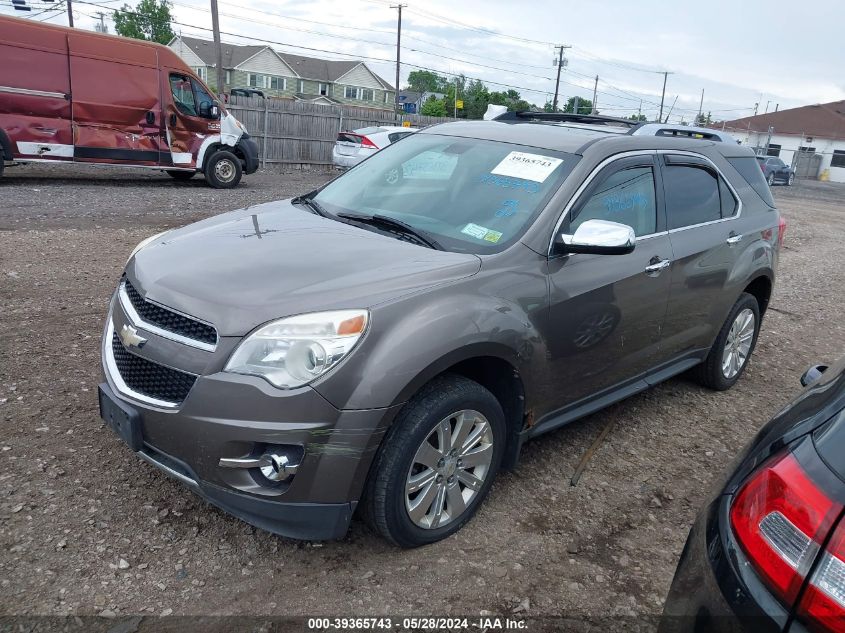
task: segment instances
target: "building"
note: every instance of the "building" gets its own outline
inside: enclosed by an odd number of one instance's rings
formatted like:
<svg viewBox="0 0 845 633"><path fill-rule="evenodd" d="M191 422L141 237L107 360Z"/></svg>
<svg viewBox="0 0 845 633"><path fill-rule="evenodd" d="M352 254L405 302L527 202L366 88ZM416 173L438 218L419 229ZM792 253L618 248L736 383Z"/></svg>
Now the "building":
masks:
<svg viewBox="0 0 845 633"><path fill-rule="evenodd" d="M830 181L845 182L845 100L829 103L804 106L719 123L712 126L728 131L744 145L755 147L759 153L778 157L795 168L798 176L816 178L825 173Z"/></svg>
<svg viewBox="0 0 845 633"><path fill-rule="evenodd" d="M341 104L393 110L395 97L394 87L367 67L364 62L327 60L279 52L266 45L239 45L223 44L224 92L228 92L233 88L250 88L261 90L265 95L326 104ZM168 45L216 92L216 57L213 41L177 36Z"/></svg>
<svg viewBox="0 0 845 633"><path fill-rule="evenodd" d="M412 114L419 114L423 104L430 98L441 99L445 96L444 93L430 92L418 92L406 90L400 90L399 95L399 104L405 113Z"/></svg>

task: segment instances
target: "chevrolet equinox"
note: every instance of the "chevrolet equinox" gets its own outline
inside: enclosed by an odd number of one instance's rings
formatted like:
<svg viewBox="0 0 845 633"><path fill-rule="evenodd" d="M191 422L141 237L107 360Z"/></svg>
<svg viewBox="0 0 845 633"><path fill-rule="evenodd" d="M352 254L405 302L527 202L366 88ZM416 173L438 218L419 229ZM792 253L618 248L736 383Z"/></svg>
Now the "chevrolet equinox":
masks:
<svg viewBox="0 0 845 633"><path fill-rule="evenodd" d="M356 509L378 533L400 546L413 547L443 539L468 522L488 492L498 470L515 466L522 443L690 369L708 388L727 390L740 378L750 358L771 294L784 226L752 151L732 143L633 134L612 119L531 114L432 126L392 144L313 193L230 212L146 239L131 254L110 306L101 350L105 381L99 388L100 414L139 457L185 483L204 499L249 523L282 536L317 540L343 537Z"/></svg>

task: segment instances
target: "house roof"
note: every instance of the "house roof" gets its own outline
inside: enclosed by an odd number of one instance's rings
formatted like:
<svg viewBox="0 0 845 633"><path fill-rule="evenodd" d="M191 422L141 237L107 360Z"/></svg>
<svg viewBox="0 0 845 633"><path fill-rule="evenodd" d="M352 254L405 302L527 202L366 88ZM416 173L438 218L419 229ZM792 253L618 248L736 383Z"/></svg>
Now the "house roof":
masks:
<svg viewBox="0 0 845 633"><path fill-rule="evenodd" d="M285 63L301 77L306 79L329 82L333 82L364 62L356 60L347 61L335 60L328 60L274 51ZM235 68L263 50L273 48L263 45L235 45L223 43L223 68ZM212 41L189 37L181 36L182 41L186 45L210 67L216 64L215 54ZM383 88L392 90L393 86L368 68Z"/></svg>
<svg viewBox="0 0 845 633"><path fill-rule="evenodd" d="M810 105L752 116L718 123L714 127L743 131L760 132L766 133L771 126L775 134L799 135L831 139L845 139L845 100L822 104Z"/></svg>

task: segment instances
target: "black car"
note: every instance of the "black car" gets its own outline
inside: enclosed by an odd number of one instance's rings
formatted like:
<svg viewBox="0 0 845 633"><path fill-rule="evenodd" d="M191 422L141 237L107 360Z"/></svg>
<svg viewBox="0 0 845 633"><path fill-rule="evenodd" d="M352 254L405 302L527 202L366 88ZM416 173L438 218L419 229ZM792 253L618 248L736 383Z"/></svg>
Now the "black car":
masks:
<svg viewBox="0 0 845 633"><path fill-rule="evenodd" d="M761 632L845 631L845 412L845 358L832 367L814 366L800 379L806 388L765 426L747 448L715 497L704 507L692 529L684 549L665 606L659 633L682 631L738 631Z"/></svg>
<svg viewBox="0 0 845 633"><path fill-rule="evenodd" d="M767 156L756 156L768 184L771 186L777 183L781 183L790 186L794 185L795 174L794 170L777 157Z"/></svg>

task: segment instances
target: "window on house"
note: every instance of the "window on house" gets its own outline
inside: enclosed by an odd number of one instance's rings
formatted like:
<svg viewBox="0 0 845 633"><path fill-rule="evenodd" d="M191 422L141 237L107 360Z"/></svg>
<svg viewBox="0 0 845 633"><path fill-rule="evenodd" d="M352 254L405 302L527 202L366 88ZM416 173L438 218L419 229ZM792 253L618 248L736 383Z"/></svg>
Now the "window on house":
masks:
<svg viewBox="0 0 845 633"><path fill-rule="evenodd" d="M833 150L833 153L831 163L831 167L845 168L845 150Z"/></svg>
<svg viewBox="0 0 845 633"><path fill-rule="evenodd" d="M775 157L779 156L782 146L779 144L774 144L770 143L767 148L766 155Z"/></svg>
<svg viewBox="0 0 845 633"><path fill-rule="evenodd" d="M225 80L224 80L226 84L231 84L231 72L230 70L226 70L225 73Z"/></svg>
<svg viewBox="0 0 845 633"><path fill-rule="evenodd" d="M274 76L270 76L266 78L268 79L266 87L273 90L286 90L286 82L285 78L281 77Z"/></svg>
<svg viewBox="0 0 845 633"><path fill-rule="evenodd" d="M675 165L667 165L664 171L664 187L669 229L680 228L720 219L722 215L718 180L718 176L709 169L697 166Z"/></svg>
<svg viewBox="0 0 845 633"><path fill-rule="evenodd" d="M320 83L319 85L318 83L318 91L320 95L324 96L328 96L329 93L328 88L328 84L324 83Z"/></svg>
<svg viewBox="0 0 845 633"><path fill-rule="evenodd" d="M346 86L344 94L345 98L350 99L358 99L358 89L350 86Z"/></svg>
<svg viewBox="0 0 845 633"><path fill-rule="evenodd" d="M813 153L817 152L815 147L804 146L800 146L798 150L801 153Z"/></svg>
<svg viewBox="0 0 845 633"><path fill-rule="evenodd" d="M207 81L207 68L205 67L195 67L193 69L195 73L201 80L206 81Z"/></svg>
<svg viewBox="0 0 845 633"><path fill-rule="evenodd" d="M359 99L365 101L374 101L374 91L371 89L361 89Z"/></svg>
<svg viewBox="0 0 845 633"><path fill-rule="evenodd" d="M301 93L305 93L304 86L304 80L300 79L299 78L298 83L297 92Z"/></svg>
<svg viewBox="0 0 845 633"><path fill-rule="evenodd" d="M248 83L249 87L256 88L264 88L263 81L263 76L258 74L254 74L250 73L248 76Z"/></svg>

